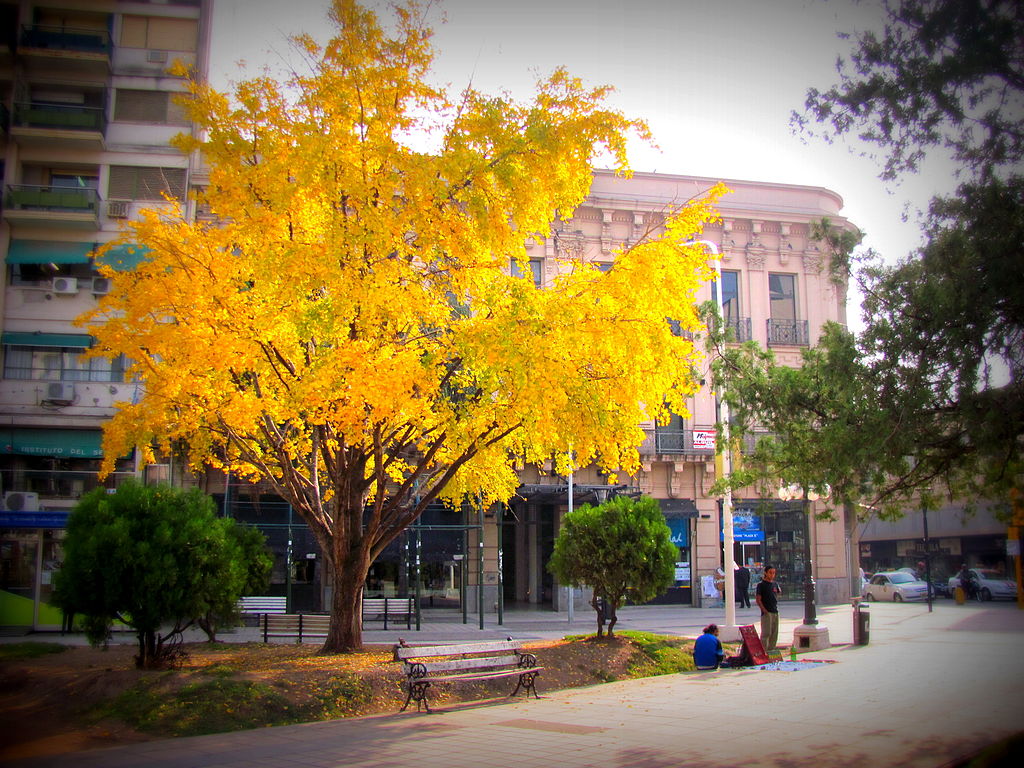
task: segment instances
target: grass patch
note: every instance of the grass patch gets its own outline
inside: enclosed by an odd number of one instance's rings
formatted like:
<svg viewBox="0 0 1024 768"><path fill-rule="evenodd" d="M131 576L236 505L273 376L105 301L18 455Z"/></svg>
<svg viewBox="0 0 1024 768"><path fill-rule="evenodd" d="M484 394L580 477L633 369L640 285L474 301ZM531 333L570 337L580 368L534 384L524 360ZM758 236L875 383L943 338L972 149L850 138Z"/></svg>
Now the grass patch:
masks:
<svg viewBox="0 0 1024 768"><path fill-rule="evenodd" d="M175 691L167 690L160 677L139 684L118 697L102 715L115 717L144 732L164 736L191 736L293 723L311 719L308 712L295 711L282 693L266 683L218 678L188 684Z"/></svg>
<svg viewBox="0 0 1024 768"><path fill-rule="evenodd" d="M325 718L342 717L358 713L362 707L366 706L372 700L372 691L369 685L357 675L352 673L341 673L330 678L327 682L319 697Z"/></svg>
<svg viewBox="0 0 1024 768"><path fill-rule="evenodd" d="M34 658L68 651L68 646L57 643L22 642L0 645L0 662L15 661Z"/></svg>
<svg viewBox="0 0 1024 768"><path fill-rule="evenodd" d="M667 636L646 632L626 630L618 634L633 641L640 652L631 665L629 671L632 677L653 676L690 671L695 669L691 649L691 640L684 638Z"/></svg>

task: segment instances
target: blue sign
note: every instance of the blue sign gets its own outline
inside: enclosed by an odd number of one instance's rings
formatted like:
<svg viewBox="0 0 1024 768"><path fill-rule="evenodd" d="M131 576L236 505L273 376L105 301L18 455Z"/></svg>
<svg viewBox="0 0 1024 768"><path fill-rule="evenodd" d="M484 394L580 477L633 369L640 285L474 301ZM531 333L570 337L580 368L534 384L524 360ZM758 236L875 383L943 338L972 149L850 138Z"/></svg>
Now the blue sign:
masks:
<svg viewBox="0 0 1024 768"><path fill-rule="evenodd" d="M66 528L70 510L53 510L51 511L0 511L0 528Z"/></svg>
<svg viewBox="0 0 1024 768"><path fill-rule="evenodd" d="M752 507L735 507L733 511L733 537L736 542L761 542L765 540L765 535L761 523L761 518ZM724 529L720 535L724 542Z"/></svg>
<svg viewBox="0 0 1024 768"><path fill-rule="evenodd" d="M671 531L671 540L674 546L683 548L688 546L689 519L675 519L665 520Z"/></svg>

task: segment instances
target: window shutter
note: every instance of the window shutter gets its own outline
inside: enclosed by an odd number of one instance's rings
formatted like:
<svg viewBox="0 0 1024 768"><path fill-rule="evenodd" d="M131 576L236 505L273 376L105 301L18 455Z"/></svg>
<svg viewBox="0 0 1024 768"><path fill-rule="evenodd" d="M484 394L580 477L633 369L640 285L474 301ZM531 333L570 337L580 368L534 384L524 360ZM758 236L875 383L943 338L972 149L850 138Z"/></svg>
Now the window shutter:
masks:
<svg viewBox="0 0 1024 768"><path fill-rule="evenodd" d="M158 201L163 200L163 191L179 199L184 199L186 173L184 169L153 167L111 166L108 190L108 197L112 199L147 200Z"/></svg>
<svg viewBox="0 0 1024 768"><path fill-rule="evenodd" d="M147 18L138 16L124 15L122 19L121 40L120 45L124 47L139 48L146 48L147 24Z"/></svg>
<svg viewBox="0 0 1024 768"><path fill-rule="evenodd" d="M196 50L198 31L197 21L188 19L150 18L148 28L147 47L151 49L192 52Z"/></svg>
<svg viewBox="0 0 1024 768"><path fill-rule="evenodd" d="M167 111L167 96L166 92L123 89L117 89L114 116L115 121L163 123L166 119Z"/></svg>

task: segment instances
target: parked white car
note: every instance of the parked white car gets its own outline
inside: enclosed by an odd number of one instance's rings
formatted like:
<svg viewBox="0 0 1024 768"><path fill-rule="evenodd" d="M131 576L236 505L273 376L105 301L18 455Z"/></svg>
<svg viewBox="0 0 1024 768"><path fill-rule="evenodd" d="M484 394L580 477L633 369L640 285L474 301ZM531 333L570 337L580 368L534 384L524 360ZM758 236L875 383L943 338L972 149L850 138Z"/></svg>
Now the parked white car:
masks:
<svg viewBox="0 0 1024 768"><path fill-rule="evenodd" d="M873 574L865 591L865 596L868 601L923 601L927 599L928 588L926 582L917 579L910 573L898 571L894 572L884 572Z"/></svg>
<svg viewBox="0 0 1024 768"><path fill-rule="evenodd" d="M991 569L968 569L974 576L975 581L979 589L978 596L979 600L990 600L998 598L1016 599L1017 593L1017 586L1015 581ZM955 589L960 586L960 579L958 574L951 577L948 582L951 595L955 593Z"/></svg>

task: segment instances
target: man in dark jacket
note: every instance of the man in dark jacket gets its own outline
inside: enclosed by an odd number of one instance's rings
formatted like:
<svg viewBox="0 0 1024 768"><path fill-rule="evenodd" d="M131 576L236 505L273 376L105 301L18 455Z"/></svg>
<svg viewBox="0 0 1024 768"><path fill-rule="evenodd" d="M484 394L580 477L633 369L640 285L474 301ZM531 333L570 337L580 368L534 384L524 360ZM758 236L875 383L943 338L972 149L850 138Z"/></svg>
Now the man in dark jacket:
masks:
<svg viewBox="0 0 1024 768"><path fill-rule="evenodd" d="M740 564L734 575L735 577L735 594L737 606L750 608L749 593L748 595L751 576L749 569Z"/></svg>

